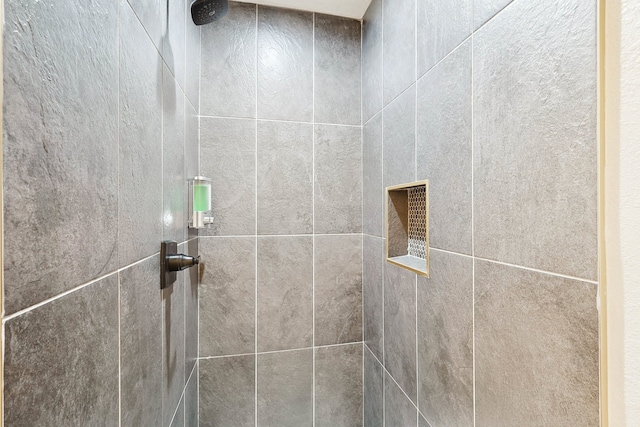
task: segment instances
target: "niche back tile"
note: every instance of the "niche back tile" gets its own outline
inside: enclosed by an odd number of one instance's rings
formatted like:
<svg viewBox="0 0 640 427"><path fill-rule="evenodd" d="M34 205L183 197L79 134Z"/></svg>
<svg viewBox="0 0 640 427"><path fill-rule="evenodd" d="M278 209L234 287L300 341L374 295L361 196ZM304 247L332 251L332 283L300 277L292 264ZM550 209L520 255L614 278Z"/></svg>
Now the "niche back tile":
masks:
<svg viewBox="0 0 640 427"><path fill-rule="evenodd" d="M4 424L8 426L63 425L87 425L119 426L118 380L118 294L117 273L99 281L8 321L5 326L4 395Z"/></svg>
<svg viewBox="0 0 640 427"><path fill-rule="evenodd" d="M357 125L361 124L360 112L361 108L361 22L356 20L320 14L315 14L315 47L314 82L315 94L314 98L315 106L315 122L322 123Z"/></svg>
<svg viewBox="0 0 640 427"><path fill-rule="evenodd" d="M597 285L484 261L476 261L475 274L476 419L478 425L559 426L599 426L599 368L598 345L598 315L596 304Z"/></svg>
<svg viewBox="0 0 640 427"><path fill-rule="evenodd" d="M118 90L117 2L102 0L61 4L33 3L11 0L5 2L3 150L4 246L4 308L7 315L30 306L117 269L117 243L116 239L118 192ZM101 25L85 25L94 20ZM39 263L34 269L33 260Z"/></svg>
<svg viewBox="0 0 640 427"><path fill-rule="evenodd" d="M200 359L199 364L199 394L200 398L199 409L199 427L231 426L238 427L253 427L255 423L255 355L250 355L208 359Z"/></svg>
<svg viewBox="0 0 640 427"><path fill-rule="evenodd" d="M363 343L331 347L315 348L315 426L321 427L362 426L363 408L363 362L362 355Z"/></svg>
<svg viewBox="0 0 640 427"><path fill-rule="evenodd" d="M313 13L259 6L258 19L258 117L264 119L299 121L309 122L313 120Z"/></svg>
<svg viewBox="0 0 640 427"><path fill-rule="evenodd" d="M258 354L257 391L258 400L257 405L257 425L262 426L295 427L302 426L311 426L313 422L313 349L305 349L276 353Z"/></svg>
<svg viewBox="0 0 640 427"><path fill-rule="evenodd" d="M362 231L362 133L360 128L348 126L316 125L315 130L314 159L315 163L314 192L314 232L320 234L358 233Z"/></svg>
<svg viewBox="0 0 640 427"><path fill-rule="evenodd" d="M134 265L119 273L120 290L121 404L122 425L129 426L153 425L158 426L162 424L162 304L158 273L160 266L159 255Z"/></svg>
<svg viewBox="0 0 640 427"><path fill-rule="evenodd" d="M210 25L202 26L202 87L201 114L208 116L237 117L255 118L256 111L256 5L233 2L229 2L229 11L224 18Z"/></svg>
<svg viewBox="0 0 640 427"><path fill-rule="evenodd" d="M204 265L200 293L200 357L251 353L255 352L255 294L256 290L255 261L256 242L255 237L214 237L216 238L200 238L200 247L201 261Z"/></svg>
<svg viewBox="0 0 640 427"><path fill-rule="evenodd" d="M162 60L133 11L125 4L120 5L120 32L128 37L120 37L120 151L118 245L119 266L123 267L137 261L158 251L158 236L162 236L162 186L149 184L162 182Z"/></svg>
<svg viewBox="0 0 640 427"><path fill-rule="evenodd" d="M195 25L191 17L190 6L190 2L185 2L184 5L186 9L185 17L186 21L185 36L186 40L185 57L185 73L186 77L185 88L185 93L192 106L199 112L200 100L200 82L201 60L201 31L200 27Z"/></svg>
<svg viewBox="0 0 640 427"><path fill-rule="evenodd" d="M185 425L188 427L198 427L199 418L198 409L199 401L198 403L199 395L198 397L199 362L195 365L188 382L185 391Z"/></svg>
<svg viewBox="0 0 640 427"><path fill-rule="evenodd" d="M417 1L418 6L417 29L417 44L418 76L422 75L448 54L466 38L472 33L473 0L452 0L446 1L434 0Z"/></svg>
<svg viewBox="0 0 640 427"><path fill-rule="evenodd" d="M598 280L597 226L597 80L596 57L596 2L579 0L562 1L545 0L536 2L517 2L507 8L478 32L474 39L474 240L476 256L591 280Z"/></svg>
<svg viewBox="0 0 640 427"><path fill-rule="evenodd" d="M212 179L212 208L215 222L208 228L201 230L199 236L214 235L253 235L256 231L256 181L255 177L256 165L256 120L242 119L225 119L201 117L201 139L200 143L201 161L201 174Z"/></svg>
<svg viewBox="0 0 640 427"><path fill-rule="evenodd" d="M258 121L258 159L257 184L258 234L307 234L313 232L313 124Z"/></svg>
<svg viewBox="0 0 640 427"><path fill-rule="evenodd" d="M394 99L415 82L416 78L415 71L416 55L415 24L416 0L397 0L395 1L383 1L383 29L384 33L383 42L383 82L384 104L386 105Z"/></svg>
<svg viewBox="0 0 640 427"><path fill-rule="evenodd" d="M472 148L471 42L467 41L419 80L417 88L417 167L418 179L429 179L429 239L431 247L467 254L471 254L472 238Z"/></svg>
<svg viewBox="0 0 640 427"><path fill-rule="evenodd" d="M314 257L315 267L314 298L315 306L314 317L315 327L314 331L315 345L328 345L362 341L362 237L358 235L351 235L341 236L316 236L314 240Z"/></svg>
<svg viewBox="0 0 640 427"><path fill-rule="evenodd" d="M362 29L362 123L365 123L382 109L383 103L383 68L382 45L382 0L373 0L363 18Z"/></svg>
<svg viewBox="0 0 640 427"><path fill-rule="evenodd" d="M189 207L188 198L188 179L192 178L199 175L200 151L200 120L194 108L185 96L186 101L185 104L185 151L184 156L185 164L184 197L184 213L183 217L185 221L184 226L185 234L184 238L187 239L198 237L198 229L187 228L188 222L191 212L188 212Z"/></svg>
<svg viewBox="0 0 640 427"><path fill-rule="evenodd" d="M257 270L258 278L257 339L258 351L273 351L309 347L313 345L313 237L258 237L258 263Z"/></svg>

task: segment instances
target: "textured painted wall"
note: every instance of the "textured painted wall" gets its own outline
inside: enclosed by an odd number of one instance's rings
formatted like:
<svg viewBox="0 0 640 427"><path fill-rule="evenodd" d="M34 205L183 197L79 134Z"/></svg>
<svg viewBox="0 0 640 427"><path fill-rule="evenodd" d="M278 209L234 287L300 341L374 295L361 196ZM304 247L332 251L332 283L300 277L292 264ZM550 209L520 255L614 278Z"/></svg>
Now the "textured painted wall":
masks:
<svg viewBox="0 0 640 427"><path fill-rule="evenodd" d="M374 0L363 20L363 183L365 382L364 425L473 426L598 425L598 318L596 298L598 284L597 181L596 0L503 1L469 0L450 1ZM384 262L384 186L424 179L430 179L430 278L423 278Z"/></svg>
<svg viewBox="0 0 640 427"><path fill-rule="evenodd" d="M212 179L215 224L200 234L200 249L204 265L200 298L200 422L202 426L307 425L345 426L362 425L362 192L360 22L348 19L232 2L227 17L202 29L201 143L201 172Z"/></svg>
<svg viewBox="0 0 640 427"><path fill-rule="evenodd" d="M190 21L184 1L108 1L31 2L5 1L3 138L4 256L4 425L141 425L168 426L197 425L197 271L181 273L175 286L161 293L159 281L159 243L165 239L177 240L183 253L198 254L197 238L186 230L185 177L198 173L198 91L199 31Z"/></svg>
<svg viewBox="0 0 640 427"><path fill-rule="evenodd" d="M640 41L637 30L640 20L640 6L635 1L606 1L605 94L605 178L604 198L605 203L606 283L607 291L609 403L609 426L633 426L640 417L640 294L638 290L638 278L640 274L640 248L638 238L640 212L638 204L640 193L638 174L639 149L638 140L638 100L640 96Z"/></svg>

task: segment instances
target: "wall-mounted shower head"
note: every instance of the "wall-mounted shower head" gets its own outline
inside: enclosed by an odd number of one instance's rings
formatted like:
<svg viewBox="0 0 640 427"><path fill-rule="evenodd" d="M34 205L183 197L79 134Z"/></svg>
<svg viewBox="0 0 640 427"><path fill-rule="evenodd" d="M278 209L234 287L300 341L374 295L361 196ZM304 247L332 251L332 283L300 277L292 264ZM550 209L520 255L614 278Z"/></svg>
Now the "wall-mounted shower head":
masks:
<svg viewBox="0 0 640 427"><path fill-rule="evenodd" d="M192 19L196 25L202 25L210 23L219 19L225 16L228 10L228 0L197 0L192 3L191 8Z"/></svg>

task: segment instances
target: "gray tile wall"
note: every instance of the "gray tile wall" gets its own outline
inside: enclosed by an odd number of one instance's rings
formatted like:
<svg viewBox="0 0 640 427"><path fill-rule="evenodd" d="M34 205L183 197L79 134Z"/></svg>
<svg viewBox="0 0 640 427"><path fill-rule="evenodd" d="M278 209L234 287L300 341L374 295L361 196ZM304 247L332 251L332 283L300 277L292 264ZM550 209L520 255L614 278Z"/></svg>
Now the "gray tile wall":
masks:
<svg viewBox="0 0 640 427"><path fill-rule="evenodd" d="M364 418L366 426L478 426L598 425L598 314L595 306L598 283L597 245L596 0L454 0L374 0L364 17L362 33L363 193ZM424 279L384 262L383 186L413 180L430 179L430 236L431 276Z"/></svg>
<svg viewBox="0 0 640 427"><path fill-rule="evenodd" d="M200 425L233 426L281 426L319 425L342 426L362 425L362 183L360 22L342 18L231 2L228 15L222 21L202 27L201 148L201 171L213 180L214 225L201 233L200 242L203 263L200 308Z"/></svg>
<svg viewBox="0 0 640 427"><path fill-rule="evenodd" d="M5 224L4 231L4 349L5 425L197 426L198 270L183 271L172 288L160 291L158 246L163 239L177 240L183 253L198 254L197 235L186 230L186 177L198 174L200 30L191 22L187 1L73 1L51 8L49 4L5 1L6 25L4 55L3 188Z"/></svg>

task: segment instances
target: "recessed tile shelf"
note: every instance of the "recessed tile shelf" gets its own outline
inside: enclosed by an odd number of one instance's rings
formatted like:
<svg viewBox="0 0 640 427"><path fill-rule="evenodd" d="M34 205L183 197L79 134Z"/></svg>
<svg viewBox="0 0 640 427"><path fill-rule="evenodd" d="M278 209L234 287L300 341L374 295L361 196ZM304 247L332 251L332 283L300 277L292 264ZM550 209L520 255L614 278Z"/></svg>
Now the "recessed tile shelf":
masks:
<svg viewBox="0 0 640 427"><path fill-rule="evenodd" d="M386 187L387 198L386 211L386 261L424 276L429 276L428 224L428 180Z"/></svg>

